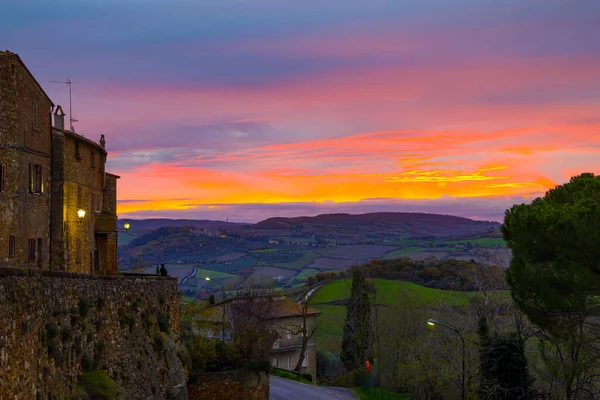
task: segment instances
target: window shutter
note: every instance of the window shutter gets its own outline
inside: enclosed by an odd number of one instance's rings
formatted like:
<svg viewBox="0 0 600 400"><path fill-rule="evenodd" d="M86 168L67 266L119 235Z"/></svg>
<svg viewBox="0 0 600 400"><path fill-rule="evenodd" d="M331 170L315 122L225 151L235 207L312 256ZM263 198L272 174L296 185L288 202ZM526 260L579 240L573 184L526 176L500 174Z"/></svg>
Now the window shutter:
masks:
<svg viewBox="0 0 600 400"><path fill-rule="evenodd" d="M40 166L40 193L45 193L45 186L46 172L46 168L42 166L41 168Z"/></svg>

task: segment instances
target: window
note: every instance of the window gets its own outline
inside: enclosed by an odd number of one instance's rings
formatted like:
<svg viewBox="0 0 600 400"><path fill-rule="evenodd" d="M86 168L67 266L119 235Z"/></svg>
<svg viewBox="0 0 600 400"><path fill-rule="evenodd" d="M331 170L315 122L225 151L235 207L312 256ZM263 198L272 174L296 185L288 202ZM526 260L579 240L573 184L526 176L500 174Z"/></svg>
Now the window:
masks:
<svg viewBox="0 0 600 400"><path fill-rule="evenodd" d="M44 248L43 244L44 240L43 238L38 238L37 241L37 261L38 263L42 263L44 260Z"/></svg>
<svg viewBox="0 0 600 400"><path fill-rule="evenodd" d="M93 151L90 151L91 168L93 168L91 169L95 168L95 156Z"/></svg>
<svg viewBox="0 0 600 400"><path fill-rule="evenodd" d="M280 339L278 339L274 342L273 347L273 348L278 349L279 347L279 343Z"/></svg>
<svg viewBox="0 0 600 400"><path fill-rule="evenodd" d="M29 169L29 192L32 193L40 194L44 193L44 168L40 165L34 164L30 164Z"/></svg>
<svg viewBox="0 0 600 400"><path fill-rule="evenodd" d="M78 238L76 240L76 263L80 264L82 262L81 249L81 240L82 239Z"/></svg>
<svg viewBox="0 0 600 400"><path fill-rule="evenodd" d="M28 241L28 262L35 262L36 258L36 239L34 238L29 238Z"/></svg>
<svg viewBox="0 0 600 400"><path fill-rule="evenodd" d="M9 235L9 258L14 258L16 255L16 239L15 235L11 235L13 234Z"/></svg>
<svg viewBox="0 0 600 400"><path fill-rule="evenodd" d="M32 112L32 128L38 130L39 128L39 107L37 99L33 99Z"/></svg>
<svg viewBox="0 0 600 400"><path fill-rule="evenodd" d="M288 330L286 334L286 338L289 340L290 339L292 339L292 333Z"/></svg>
<svg viewBox="0 0 600 400"><path fill-rule="evenodd" d="M75 142L75 157L78 161L82 159L80 152L80 146L79 142Z"/></svg>
<svg viewBox="0 0 600 400"><path fill-rule="evenodd" d="M4 192L5 190L5 175L6 177L5 166L2 164L0 164L0 192Z"/></svg>
<svg viewBox="0 0 600 400"><path fill-rule="evenodd" d="M303 367L308 367L308 356L309 355L305 354L301 365Z"/></svg>

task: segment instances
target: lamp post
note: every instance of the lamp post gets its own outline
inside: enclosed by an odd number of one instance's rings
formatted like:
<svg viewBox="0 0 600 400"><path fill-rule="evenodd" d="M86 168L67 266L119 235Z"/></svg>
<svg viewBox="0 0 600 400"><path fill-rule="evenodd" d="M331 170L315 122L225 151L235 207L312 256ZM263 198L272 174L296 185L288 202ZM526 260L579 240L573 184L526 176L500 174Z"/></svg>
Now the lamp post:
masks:
<svg viewBox="0 0 600 400"><path fill-rule="evenodd" d="M125 222L123 226L126 232L128 233L129 230L131 225L130 222Z"/></svg>
<svg viewBox="0 0 600 400"><path fill-rule="evenodd" d="M219 283L222 287L223 291L222 312L222 342L225 343L225 305L226 293L225 288L223 283L219 280L212 279L212 281ZM211 281L211 278L207 276L205 279L207 281Z"/></svg>
<svg viewBox="0 0 600 400"><path fill-rule="evenodd" d="M77 214L81 222L85 218L86 212L84 209L78 209Z"/></svg>
<svg viewBox="0 0 600 400"><path fill-rule="evenodd" d="M462 399L465 400L466 396L465 389L465 341L463 335L455 328L451 326L430 318L427 322L430 326L438 325L446 328L451 330L457 334L460 338L462 343Z"/></svg>

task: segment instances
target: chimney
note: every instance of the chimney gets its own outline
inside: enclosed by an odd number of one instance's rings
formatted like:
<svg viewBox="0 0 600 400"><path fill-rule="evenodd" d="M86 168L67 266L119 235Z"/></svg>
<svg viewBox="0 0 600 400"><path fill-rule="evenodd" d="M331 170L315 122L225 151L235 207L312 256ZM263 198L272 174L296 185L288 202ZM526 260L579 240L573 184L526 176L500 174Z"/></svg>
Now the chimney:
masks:
<svg viewBox="0 0 600 400"><path fill-rule="evenodd" d="M54 126L59 129L64 130L64 118L65 114L62 109L62 108L59 104L54 112Z"/></svg>

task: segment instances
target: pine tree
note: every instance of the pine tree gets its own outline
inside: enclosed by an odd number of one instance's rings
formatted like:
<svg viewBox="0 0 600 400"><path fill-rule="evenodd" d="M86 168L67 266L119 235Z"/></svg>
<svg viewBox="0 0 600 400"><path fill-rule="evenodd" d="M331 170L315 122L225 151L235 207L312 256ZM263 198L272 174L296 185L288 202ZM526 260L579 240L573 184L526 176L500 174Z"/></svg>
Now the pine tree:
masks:
<svg viewBox="0 0 600 400"><path fill-rule="evenodd" d="M348 370L355 370L361 367L371 354L372 335L371 334L371 306L369 296L368 286L361 271L355 270L352 276L352 282L350 298L346 307L347 311L343 331L342 350L340 356L343 363Z"/></svg>

